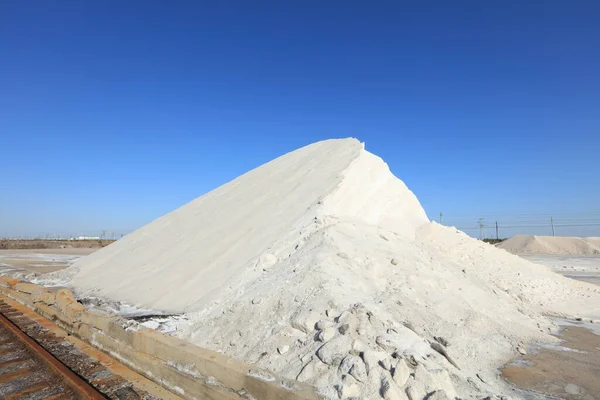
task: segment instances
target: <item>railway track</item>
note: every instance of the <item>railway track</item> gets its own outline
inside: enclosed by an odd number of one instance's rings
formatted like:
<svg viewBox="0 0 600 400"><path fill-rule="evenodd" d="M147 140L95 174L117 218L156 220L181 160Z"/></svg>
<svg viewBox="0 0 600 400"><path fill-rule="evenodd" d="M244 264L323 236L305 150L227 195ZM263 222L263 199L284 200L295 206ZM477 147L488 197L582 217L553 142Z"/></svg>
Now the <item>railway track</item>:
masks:
<svg viewBox="0 0 600 400"><path fill-rule="evenodd" d="M40 321L39 316L35 317L30 312L15 304L7 304L8 300L0 298L0 400L22 399L33 400L84 399L153 400L161 398L176 398L171 396L165 397L152 395L140 389L123 377L112 372L105 364L119 364L115 361L101 363L82 351L48 326L55 326L49 321ZM162 388L156 390L161 393Z"/></svg>

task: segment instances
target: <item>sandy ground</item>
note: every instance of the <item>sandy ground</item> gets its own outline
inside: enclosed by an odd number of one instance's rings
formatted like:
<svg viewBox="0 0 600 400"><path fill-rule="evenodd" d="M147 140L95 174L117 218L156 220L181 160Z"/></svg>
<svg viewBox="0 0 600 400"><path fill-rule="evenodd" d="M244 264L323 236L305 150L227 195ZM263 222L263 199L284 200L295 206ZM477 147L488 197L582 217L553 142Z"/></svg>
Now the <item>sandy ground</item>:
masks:
<svg viewBox="0 0 600 400"><path fill-rule="evenodd" d="M42 274L57 271L65 268L69 266L76 260L99 249L97 248L68 248L66 249L35 249L19 250L15 249L5 250L0 250L0 274L3 275L20 273L25 274L33 273L38 274Z"/></svg>
<svg viewBox="0 0 600 400"><path fill-rule="evenodd" d="M504 367L502 373L509 381L522 388L536 392L558 397L562 399L574 400L578 399L589 400L600 399L600 382L598 378L600 374L600 336L598 331L600 324L569 323L569 326L564 326L561 332L556 335L562 342L558 345L539 345L532 348L530 353Z"/></svg>
<svg viewBox="0 0 600 400"><path fill-rule="evenodd" d="M571 400L579 399L586 400L600 399L600 382L597 378L600 374L600 324L595 323L558 320L563 328L556 336L563 341L558 345L539 345L532 348L530 353L510 363L502 370L503 374L508 380L521 388L548 395L552 398L559 398ZM555 272L570 278L595 284L600 286L600 256L562 255L522 254L520 256L530 261L546 266Z"/></svg>
<svg viewBox="0 0 600 400"><path fill-rule="evenodd" d="M60 249L83 248L102 248L114 242L114 240L72 240L50 239L0 239L0 249L5 250L28 249Z"/></svg>

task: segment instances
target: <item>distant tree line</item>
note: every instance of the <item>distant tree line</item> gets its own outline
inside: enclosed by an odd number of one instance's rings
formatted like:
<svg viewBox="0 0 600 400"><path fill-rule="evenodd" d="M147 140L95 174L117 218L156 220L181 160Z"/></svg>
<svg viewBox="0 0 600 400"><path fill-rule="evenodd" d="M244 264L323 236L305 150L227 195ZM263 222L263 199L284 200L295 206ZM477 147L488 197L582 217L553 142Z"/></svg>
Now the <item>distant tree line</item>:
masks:
<svg viewBox="0 0 600 400"><path fill-rule="evenodd" d="M487 239L483 239L483 243L484 242L491 244L496 244L506 240L508 238L501 238L497 239L493 238L485 238Z"/></svg>

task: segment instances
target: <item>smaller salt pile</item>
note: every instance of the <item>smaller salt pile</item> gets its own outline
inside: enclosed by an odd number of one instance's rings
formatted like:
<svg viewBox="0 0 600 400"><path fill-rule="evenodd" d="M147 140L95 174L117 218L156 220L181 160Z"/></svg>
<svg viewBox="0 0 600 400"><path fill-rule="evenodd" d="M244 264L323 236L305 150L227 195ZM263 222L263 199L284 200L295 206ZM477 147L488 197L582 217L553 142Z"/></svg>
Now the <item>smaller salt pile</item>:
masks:
<svg viewBox="0 0 600 400"><path fill-rule="evenodd" d="M514 254L550 254L573 255L600 255L600 237L590 237L586 238L576 237L561 237L547 236L525 235L517 235L498 244L497 247L508 251Z"/></svg>
<svg viewBox="0 0 600 400"><path fill-rule="evenodd" d="M98 296L164 311L187 312L189 323L179 326L177 336L315 386L323 398L408 399L476 399L514 393L500 377L497 368L536 341L556 341L549 333L554 325L543 315L600 314L600 294L595 286L565 279L539 266L471 238L455 229L429 222L415 195L389 171L386 164L353 139L319 142L283 156L199 198L75 264L67 275L73 276L71 283L81 296Z"/></svg>

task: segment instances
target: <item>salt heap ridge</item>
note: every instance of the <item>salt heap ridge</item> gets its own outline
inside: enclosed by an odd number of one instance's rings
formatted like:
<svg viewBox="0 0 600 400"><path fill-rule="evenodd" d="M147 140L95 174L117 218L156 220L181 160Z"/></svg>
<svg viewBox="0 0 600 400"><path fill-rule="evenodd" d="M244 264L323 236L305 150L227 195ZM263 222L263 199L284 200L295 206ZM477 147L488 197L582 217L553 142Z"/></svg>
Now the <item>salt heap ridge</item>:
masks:
<svg viewBox="0 0 600 400"><path fill-rule="evenodd" d="M257 262L274 264L278 261L266 253L294 229L324 215L334 214L381 226L409 236L413 235L416 227L429 221L415 196L401 181L394 177L381 159L364 150L364 146L354 138L319 142L287 154L251 171L141 228L135 232L75 263L74 267L79 270L71 282L74 286L114 300L123 301L167 312L188 312L202 309L206 299Z"/></svg>
<svg viewBox="0 0 600 400"><path fill-rule="evenodd" d="M453 228L430 223L414 194L390 172L386 164L353 139L319 142L278 158L201 197L71 266L72 284L80 295L98 295L164 311L187 312L188 322L179 326L176 336L255 364L278 374L314 385L323 398L415 399L479 399L513 392L496 369L535 341L557 341L550 333L555 324L543 315L600 314L600 293L596 286L569 280L502 250L469 237Z"/></svg>
<svg viewBox="0 0 600 400"><path fill-rule="evenodd" d="M498 244L497 247L515 254L551 254L574 255L600 255L600 237L569 237L549 236L527 235L517 235Z"/></svg>

